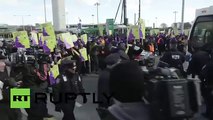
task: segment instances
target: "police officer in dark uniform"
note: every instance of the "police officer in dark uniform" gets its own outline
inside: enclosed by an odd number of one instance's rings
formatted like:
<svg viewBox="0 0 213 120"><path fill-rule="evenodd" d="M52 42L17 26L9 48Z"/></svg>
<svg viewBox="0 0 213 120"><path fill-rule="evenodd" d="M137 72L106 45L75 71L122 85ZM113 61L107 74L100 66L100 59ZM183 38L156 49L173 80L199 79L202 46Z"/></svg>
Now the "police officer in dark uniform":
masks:
<svg viewBox="0 0 213 120"><path fill-rule="evenodd" d="M64 114L63 120L75 120L74 111L75 104L75 100L77 96L74 96L80 93L83 93L84 91L82 84L81 79L79 75L76 71L76 61L68 58L63 59L60 66L60 74L56 81L57 81L56 85L53 86L53 98L55 102L59 101L60 99L60 94L61 92L62 96L60 103L55 103L56 107L55 111L61 112L61 110ZM71 96L73 95L67 96L70 98L69 100L65 99L65 95L68 93L72 93L75 95Z"/></svg>
<svg viewBox="0 0 213 120"><path fill-rule="evenodd" d="M183 76L184 77L186 77L186 75L184 71L183 64L185 62L185 58L184 54L177 50L177 41L174 37L172 40L171 38L170 45L170 50L166 52L165 53L160 59L160 62L158 66L161 67L165 67L163 66L162 66L161 62L167 63L168 65L168 67L173 67L179 69Z"/></svg>
<svg viewBox="0 0 213 120"><path fill-rule="evenodd" d="M200 75L201 69L202 71L203 66L207 64L210 58L209 57L209 53L206 51L200 49L202 48L196 48L196 51L193 53L190 61L189 64L187 71L187 74L190 74L188 75L192 74L193 79L195 76L196 75Z"/></svg>
<svg viewBox="0 0 213 120"><path fill-rule="evenodd" d="M202 84L202 92L203 96L206 106L206 111L203 115L211 120L213 120L213 79L212 81L213 75L213 55L211 52L211 59L203 68L201 72L199 77L200 77Z"/></svg>

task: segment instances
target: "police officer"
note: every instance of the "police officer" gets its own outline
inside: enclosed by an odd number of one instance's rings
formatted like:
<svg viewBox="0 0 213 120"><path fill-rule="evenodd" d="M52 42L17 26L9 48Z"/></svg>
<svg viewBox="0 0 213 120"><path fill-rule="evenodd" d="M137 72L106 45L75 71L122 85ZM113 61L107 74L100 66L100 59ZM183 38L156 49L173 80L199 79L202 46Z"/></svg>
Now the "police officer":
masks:
<svg viewBox="0 0 213 120"><path fill-rule="evenodd" d="M160 62L158 66L161 67L162 67L161 61L162 62L167 63L168 65L168 67L173 67L179 69L183 76L186 77L186 75L184 71L183 64L185 62L185 58L184 54L177 50L177 40L174 38L172 38L170 42L170 50L166 52L165 53L160 59Z"/></svg>
<svg viewBox="0 0 213 120"><path fill-rule="evenodd" d="M56 107L56 111L60 112L62 111L64 113L63 120L75 120L74 112L75 102L76 96L78 93L83 93L84 91L79 74L76 71L76 61L68 58L64 58L61 63L60 68L60 74L56 81L57 81L56 85L53 86L53 98L55 102L59 101L60 97L60 93L62 93L62 97L63 96L60 102L61 103L55 103ZM76 95L72 95L71 95L68 97L72 99L66 100L64 96L64 95L68 93L72 93Z"/></svg>
<svg viewBox="0 0 213 120"><path fill-rule="evenodd" d="M188 75L192 74L193 79L195 76L196 75L200 75L201 69L202 71L203 66L207 64L210 58L209 55L210 54L206 51L205 51L198 47L195 47L195 52L193 53L190 61L189 64L187 71L187 74L190 74Z"/></svg>
<svg viewBox="0 0 213 120"><path fill-rule="evenodd" d="M213 75L213 58L212 56L213 54L211 54L211 59L203 68L200 74L200 76L199 76L202 82L202 92L203 96L206 106L206 111L203 115L211 120L213 120L213 79L212 81Z"/></svg>

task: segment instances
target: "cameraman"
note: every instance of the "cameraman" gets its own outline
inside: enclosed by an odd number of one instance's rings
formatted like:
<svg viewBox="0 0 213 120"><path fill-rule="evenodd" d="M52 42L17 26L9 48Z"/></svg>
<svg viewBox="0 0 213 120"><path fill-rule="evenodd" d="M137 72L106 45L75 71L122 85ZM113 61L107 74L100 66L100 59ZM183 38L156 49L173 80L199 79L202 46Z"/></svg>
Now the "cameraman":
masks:
<svg viewBox="0 0 213 120"><path fill-rule="evenodd" d="M27 109L25 109L28 114L28 120L42 120L45 118L50 118L54 116L48 114L48 110L45 102L41 101L38 101L38 103L35 103L36 98L35 97L35 93L45 93L46 89L48 86L47 78L48 66L46 63L39 62L35 60L33 63L24 62L22 66L19 66L19 70L21 70L20 75L23 78L19 78L23 80L23 88L30 88L31 96L30 94L31 100L31 108Z"/></svg>
<svg viewBox="0 0 213 120"><path fill-rule="evenodd" d="M108 118L105 119L108 120L151 120L150 115L149 107L148 107L143 99L144 95L144 76L142 71L139 66L135 63L131 62L125 62L127 63L123 63L119 64L113 68L110 74L110 83L109 81L110 89L111 93L115 96L112 97L115 99L115 104L111 106L108 108L109 112Z"/></svg>
<svg viewBox="0 0 213 120"><path fill-rule="evenodd" d="M21 83L20 81L18 82L17 82L13 79L10 77L9 76L10 72L7 71L6 64L6 57L1 54L0 55L0 107L1 105L0 110L0 116L2 120L21 120L21 113L20 109L10 109L10 88L17 87L19 87Z"/></svg>

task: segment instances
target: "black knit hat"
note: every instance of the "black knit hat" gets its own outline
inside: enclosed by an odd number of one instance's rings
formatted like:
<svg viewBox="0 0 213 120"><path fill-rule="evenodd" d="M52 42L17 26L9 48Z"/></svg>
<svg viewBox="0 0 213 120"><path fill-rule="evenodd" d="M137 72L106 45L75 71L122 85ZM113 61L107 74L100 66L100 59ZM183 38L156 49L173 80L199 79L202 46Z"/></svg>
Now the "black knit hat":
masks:
<svg viewBox="0 0 213 120"><path fill-rule="evenodd" d="M114 53L109 55L105 58L105 63L108 65L113 65L117 63L120 59L120 55L118 53Z"/></svg>
<svg viewBox="0 0 213 120"><path fill-rule="evenodd" d="M61 61L60 68L61 73L62 72L70 68L72 68L76 66L76 61L74 60L69 59L71 58L65 58Z"/></svg>
<svg viewBox="0 0 213 120"><path fill-rule="evenodd" d="M142 96L143 98L144 90L144 76L142 71L136 63L132 62L126 62L118 65L113 68L110 74L110 92L115 95L113 97L118 100L122 102L136 102L141 101Z"/></svg>

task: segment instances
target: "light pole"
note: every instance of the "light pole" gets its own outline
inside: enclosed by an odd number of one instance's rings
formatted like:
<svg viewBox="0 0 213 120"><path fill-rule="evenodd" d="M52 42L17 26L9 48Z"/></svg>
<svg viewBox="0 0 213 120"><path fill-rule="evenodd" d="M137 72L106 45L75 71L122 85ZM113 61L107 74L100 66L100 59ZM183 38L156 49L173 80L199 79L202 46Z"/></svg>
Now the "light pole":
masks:
<svg viewBox="0 0 213 120"><path fill-rule="evenodd" d="M156 29L157 27L157 19L159 18L155 17L156 21Z"/></svg>
<svg viewBox="0 0 213 120"><path fill-rule="evenodd" d="M128 25L127 11L127 4L126 0L123 0L123 4L124 16L124 25Z"/></svg>
<svg viewBox="0 0 213 120"><path fill-rule="evenodd" d="M69 21L69 18L68 17L69 13L67 11L66 13L66 23L68 26Z"/></svg>
<svg viewBox="0 0 213 120"><path fill-rule="evenodd" d="M99 11L98 7L100 6L100 3L96 2L98 3L95 3L95 6L97 6L97 24L99 24L99 13L98 9Z"/></svg>
<svg viewBox="0 0 213 120"><path fill-rule="evenodd" d="M46 9L46 0L44 0L44 10L45 20L45 24L47 22Z"/></svg>
<svg viewBox="0 0 213 120"><path fill-rule="evenodd" d="M175 15L175 24L176 22L176 14L179 12L175 11L173 12Z"/></svg>
<svg viewBox="0 0 213 120"><path fill-rule="evenodd" d="M181 29L181 33L185 32L184 31L184 12L185 4L185 0L182 0L182 18L181 23L182 21Z"/></svg>
<svg viewBox="0 0 213 120"><path fill-rule="evenodd" d="M15 15L13 16L21 17L22 21L22 26L24 31L25 30L24 23L24 17L27 16L32 16L30 15Z"/></svg>
<svg viewBox="0 0 213 120"><path fill-rule="evenodd" d="M139 20L141 17L141 0L139 0Z"/></svg>
<svg viewBox="0 0 213 120"><path fill-rule="evenodd" d="M92 23L94 26L94 14L92 14Z"/></svg>

